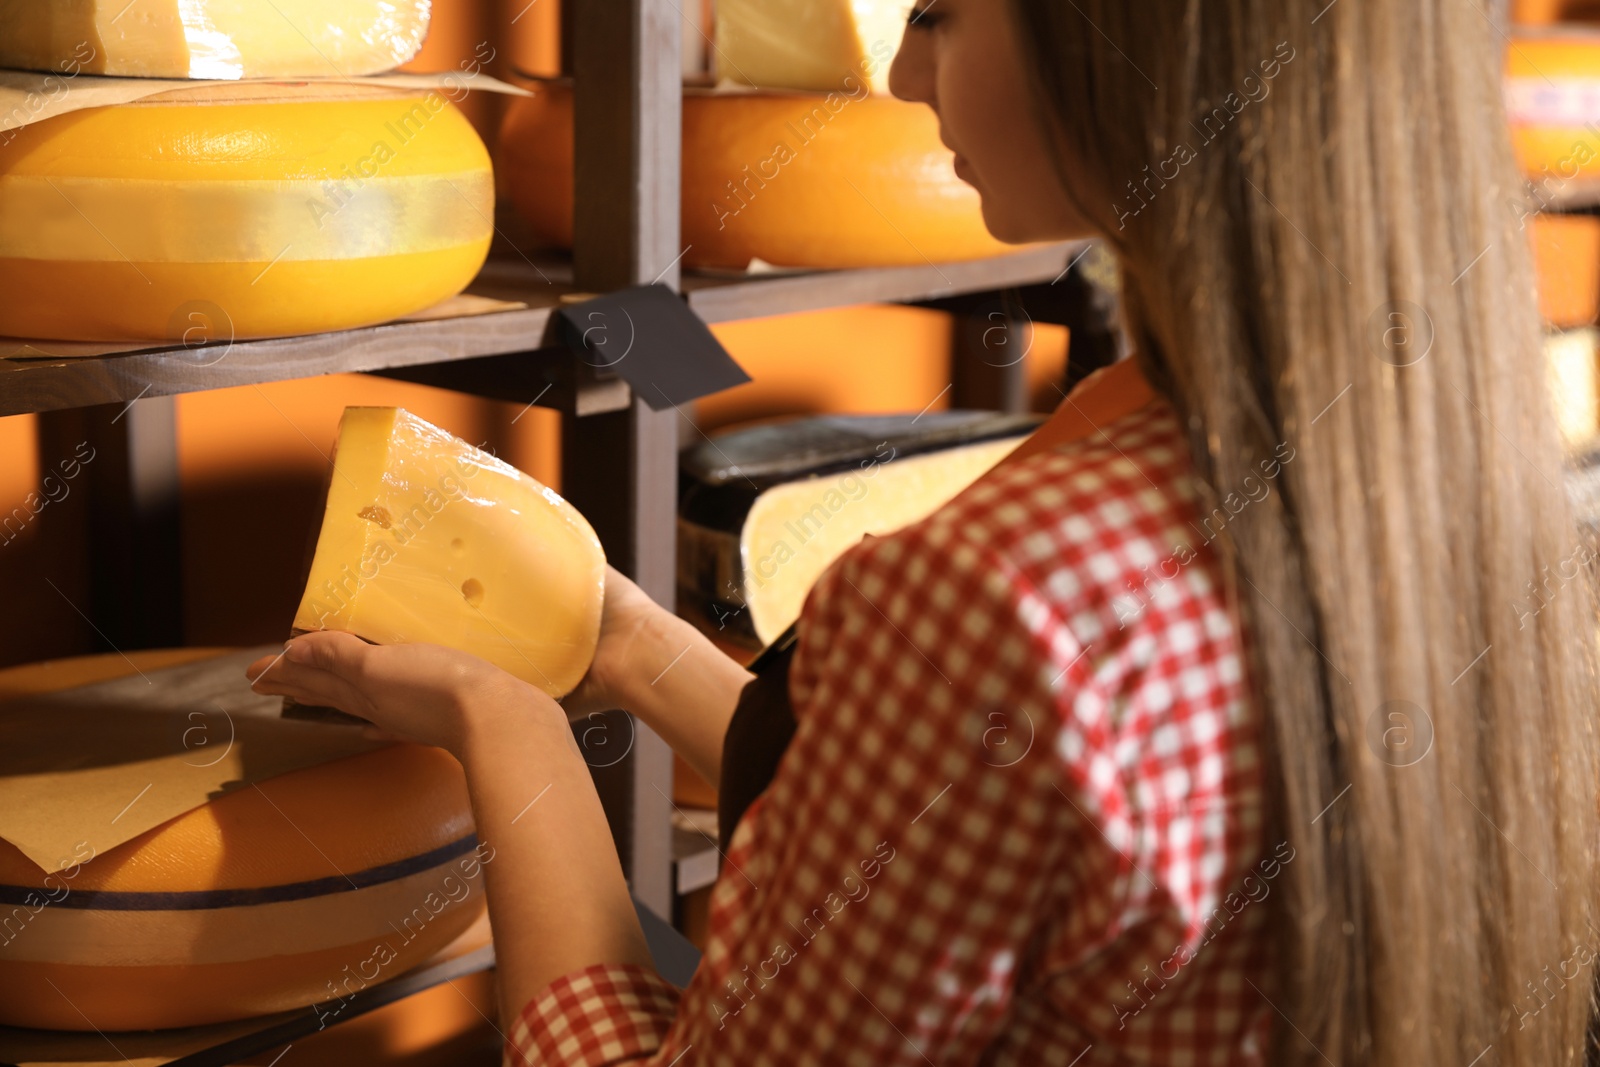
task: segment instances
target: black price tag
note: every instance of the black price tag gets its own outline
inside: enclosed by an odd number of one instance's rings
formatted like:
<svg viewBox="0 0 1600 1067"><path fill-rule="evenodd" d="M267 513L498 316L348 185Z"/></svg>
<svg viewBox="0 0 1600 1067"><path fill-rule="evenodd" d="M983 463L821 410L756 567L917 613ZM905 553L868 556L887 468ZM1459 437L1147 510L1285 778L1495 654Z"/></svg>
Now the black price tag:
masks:
<svg viewBox="0 0 1600 1067"><path fill-rule="evenodd" d="M679 295L661 283L626 289L560 309L558 329L563 343L588 365L616 372L653 410L662 410L750 381L749 377L726 351L703 322Z"/></svg>

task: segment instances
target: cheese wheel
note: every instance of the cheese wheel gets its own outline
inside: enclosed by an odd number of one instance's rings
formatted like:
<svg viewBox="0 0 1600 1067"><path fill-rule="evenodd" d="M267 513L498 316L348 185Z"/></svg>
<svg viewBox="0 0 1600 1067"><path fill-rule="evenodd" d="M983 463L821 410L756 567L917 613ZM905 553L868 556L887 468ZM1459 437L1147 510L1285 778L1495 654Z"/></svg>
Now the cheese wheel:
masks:
<svg viewBox="0 0 1600 1067"><path fill-rule="evenodd" d="M715 28L717 76L736 83L767 88L852 91L856 84L866 82L875 92L888 93L888 70L904 31L913 0L718 0Z"/></svg>
<svg viewBox="0 0 1600 1067"><path fill-rule="evenodd" d="M0 151L0 335L77 340L170 340L184 344L327 331L381 322L428 307L462 290L484 261L492 234L493 186L487 151L469 124L441 94L362 85L249 83L178 90L130 104L80 110L25 126Z"/></svg>
<svg viewBox="0 0 1600 1067"><path fill-rule="evenodd" d="M274 777L223 796L98 855L74 854L62 869L48 874L0 839L0 1006L0 1023L34 1028L109 1031L198 1025L320 1004L319 1013L333 1014L352 994L417 966L475 922L485 905L482 865L493 860L492 848L477 843L462 768L446 752L425 746L399 744Z"/></svg>
<svg viewBox="0 0 1600 1067"><path fill-rule="evenodd" d="M1591 216L1540 214L1529 218L1529 231L1532 238L1541 314L1548 326L1564 328L1588 325L1600 318L1600 220Z"/></svg>
<svg viewBox="0 0 1600 1067"><path fill-rule="evenodd" d="M533 478L399 408L350 407L341 420L325 513L305 593L294 620L296 630L344 630L378 644L431 642L474 653L555 697L569 692L586 674L597 645L605 581L605 558L595 531L575 508Z"/></svg>
<svg viewBox="0 0 1600 1067"><path fill-rule="evenodd" d="M865 92L837 93L684 91L681 208L683 261L687 266L744 269L753 258L784 267L831 268L908 265L986 257L1013 250L987 233L977 192L954 176L951 152L939 141L937 120L927 107ZM533 84L534 96L511 101L500 137L504 189L537 238L557 247L571 247L573 200L573 110L570 84L548 80Z"/></svg>
<svg viewBox="0 0 1600 1067"><path fill-rule="evenodd" d="M1522 171L1539 182L1536 199L1558 197L1565 182L1600 177L1600 35L1574 33L1517 37L1508 52L1505 99L1515 153Z"/></svg>
<svg viewBox="0 0 1600 1067"><path fill-rule="evenodd" d="M384 72L410 59L420 48L428 28L430 0L165 0L0 0L0 23L7 31L0 39L0 66L63 72L170 78L225 79L296 77L347 77Z"/></svg>

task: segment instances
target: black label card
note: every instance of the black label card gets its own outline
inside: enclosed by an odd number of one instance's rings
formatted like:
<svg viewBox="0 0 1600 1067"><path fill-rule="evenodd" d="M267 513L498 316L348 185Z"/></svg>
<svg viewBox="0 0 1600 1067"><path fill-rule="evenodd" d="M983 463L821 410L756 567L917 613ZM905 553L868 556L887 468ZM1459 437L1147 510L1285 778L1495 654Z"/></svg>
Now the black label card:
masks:
<svg viewBox="0 0 1600 1067"><path fill-rule="evenodd" d="M660 410L751 381L686 302L663 283L629 288L560 309L558 330L562 340L584 363L619 375L652 409Z"/></svg>

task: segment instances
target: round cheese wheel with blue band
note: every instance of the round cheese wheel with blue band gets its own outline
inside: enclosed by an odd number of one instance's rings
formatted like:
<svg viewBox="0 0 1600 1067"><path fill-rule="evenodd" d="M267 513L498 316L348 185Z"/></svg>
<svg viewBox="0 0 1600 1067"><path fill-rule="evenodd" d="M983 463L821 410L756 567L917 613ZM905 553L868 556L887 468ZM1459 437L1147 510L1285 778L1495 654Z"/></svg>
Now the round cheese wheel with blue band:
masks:
<svg viewBox="0 0 1600 1067"><path fill-rule="evenodd" d="M316 1005L331 1013L349 996L419 965L473 924L485 906L483 867L494 855L475 835L462 769L443 749L397 744L270 778L213 800L97 856L76 856L61 870L47 874L6 841L0 846L0 1024L46 1029L111 1031L192 1026Z"/></svg>

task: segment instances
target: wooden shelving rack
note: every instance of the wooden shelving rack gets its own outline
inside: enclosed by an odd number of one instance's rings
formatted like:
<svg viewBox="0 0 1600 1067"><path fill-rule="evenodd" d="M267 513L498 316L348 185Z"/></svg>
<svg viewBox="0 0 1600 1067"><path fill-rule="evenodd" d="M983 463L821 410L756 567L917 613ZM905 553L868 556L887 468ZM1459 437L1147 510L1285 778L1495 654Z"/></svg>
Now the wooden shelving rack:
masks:
<svg viewBox="0 0 1600 1067"><path fill-rule="evenodd" d="M597 528L611 560L663 605L674 603L678 412L651 410L619 379L582 363L556 342L551 319L564 300L660 281L679 292L710 323L875 302L957 305L972 295L1049 286L1064 277L1081 244L1037 246L987 260L893 268L745 277L680 272L681 12L674 0L584 0L564 5L570 24L568 63L575 82L576 164L575 252L570 259L526 254L502 237L469 292L524 303L525 309L198 348L156 347L90 358L0 359L0 416L39 412L41 443L93 439L102 457L88 470L92 515L87 547L94 593L87 615L109 643L145 648L182 643L176 519L178 488L174 397L180 393L363 371L563 412L563 491ZM704 882L706 856L672 832L672 756L664 743L640 723L627 758L595 774L635 897L659 915L672 915L677 861L695 860L693 881ZM960 406L1006 406L993 397L1020 397L1021 366L958 374L952 399Z"/></svg>

